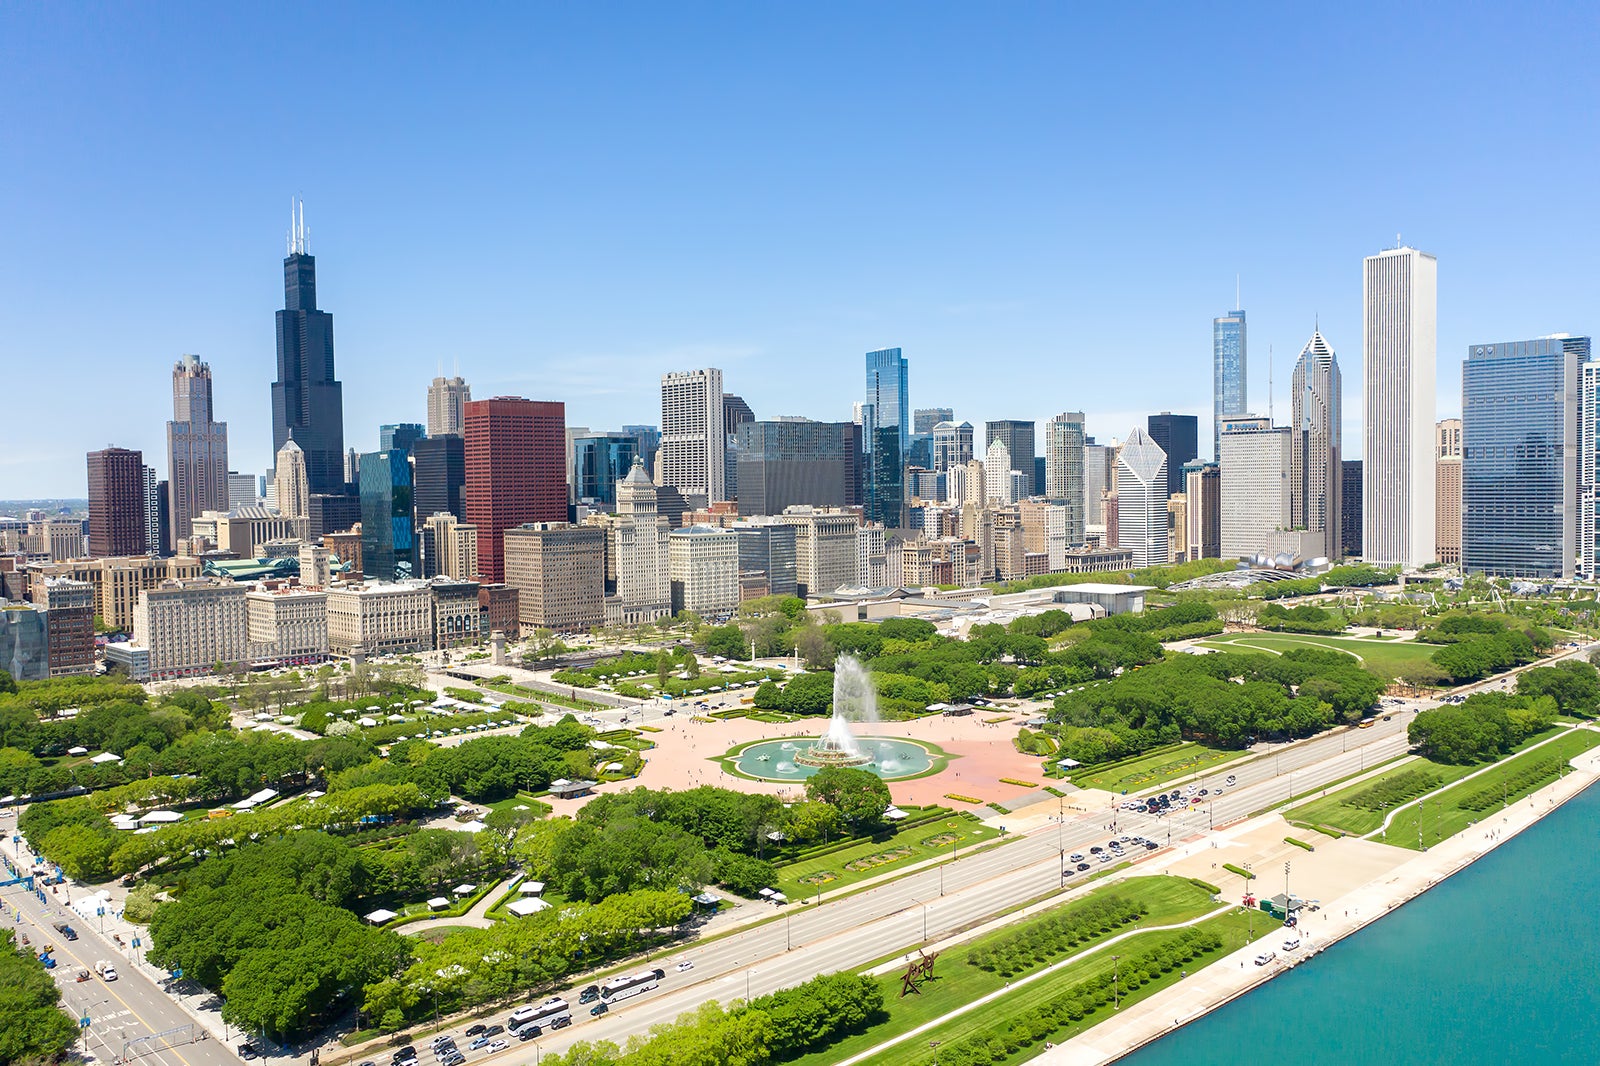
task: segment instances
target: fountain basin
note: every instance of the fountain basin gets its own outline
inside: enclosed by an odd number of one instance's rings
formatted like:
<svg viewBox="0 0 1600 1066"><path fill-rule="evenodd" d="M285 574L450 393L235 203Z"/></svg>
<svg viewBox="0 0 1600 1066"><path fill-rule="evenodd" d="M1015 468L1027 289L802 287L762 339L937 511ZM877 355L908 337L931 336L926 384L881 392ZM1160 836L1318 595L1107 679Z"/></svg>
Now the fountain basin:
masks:
<svg viewBox="0 0 1600 1066"><path fill-rule="evenodd" d="M886 780L900 780L928 775L944 768L947 758L936 746L903 738L863 736L854 738L856 751L828 747L820 740L815 743L781 740L761 741L730 750L720 760L730 772L752 779L774 781L801 781L830 766L842 766L867 770Z"/></svg>

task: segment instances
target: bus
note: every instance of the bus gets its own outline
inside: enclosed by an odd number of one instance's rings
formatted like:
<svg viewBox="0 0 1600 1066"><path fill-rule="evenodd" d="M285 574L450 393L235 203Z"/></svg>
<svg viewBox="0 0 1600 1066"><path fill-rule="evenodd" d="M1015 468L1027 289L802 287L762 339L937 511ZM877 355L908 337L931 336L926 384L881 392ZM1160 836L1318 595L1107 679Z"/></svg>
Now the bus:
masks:
<svg viewBox="0 0 1600 1066"><path fill-rule="evenodd" d="M603 1002L614 1003L656 989L665 975L664 970L657 968L629 976L615 978L601 984L601 997Z"/></svg>
<svg viewBox="0 0 1600 1066"><path fill-rule="evenodd" d="M507 1020L507 1031L516 1034L529 1025L536 1025L542 1030L552 1028L561 1028L571 1022L571 1008L563 998L552 996L541 1004L525 1006L514 1011Z"/></svg>

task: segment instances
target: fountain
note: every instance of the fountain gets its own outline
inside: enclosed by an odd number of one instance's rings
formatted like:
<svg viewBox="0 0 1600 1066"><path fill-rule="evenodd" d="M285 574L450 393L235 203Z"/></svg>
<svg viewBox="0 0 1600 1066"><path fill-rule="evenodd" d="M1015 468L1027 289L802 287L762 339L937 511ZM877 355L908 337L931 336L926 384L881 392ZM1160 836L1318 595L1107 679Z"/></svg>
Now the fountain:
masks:
<svg viewBox="0 0 1600 1066"><path fill-rule="evenodd" d="M841 655L835 665L832 720L826 733L806 749L797 752L794 758L797 763L817 767L839 766L856 767L871 763L874 757L865 751L851 730L851 712L863 724L877 721L875 697L870 676L855 658Z"/></svg>
<svg viewBox="0 0 1600 1066"><path fill-rule="evenodd" d="M741 776L767 781L799 781L829 767L858 767L890 781L919 776L942 769L946 758L934 746L913 740L857 735L857 729L874 725L879 721L871 676L856 659L842 655L835 664L832 717L826 732L815 740L768 740L740 746L721 757L728 769Z"/></svg>

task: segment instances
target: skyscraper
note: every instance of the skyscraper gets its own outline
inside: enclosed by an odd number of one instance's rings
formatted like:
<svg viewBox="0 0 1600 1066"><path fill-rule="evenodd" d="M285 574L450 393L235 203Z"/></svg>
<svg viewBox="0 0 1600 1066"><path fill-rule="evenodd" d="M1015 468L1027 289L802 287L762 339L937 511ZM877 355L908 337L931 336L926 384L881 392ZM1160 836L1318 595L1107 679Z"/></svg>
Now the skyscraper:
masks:
<svg viewBox="0 0 1600 1066"><path fill-rule="evenodd" d="M162 548L175 551L177 539L191 536L191 521L204 511L225 511L229 509L227 426L214 420L211 368L194 355L184 354L172 370L174 418L167 423L167 450L169 462L168 509L171 541Z"/></svg>
<svg viewBox="0 0 1600 1066"><path fill-rule="evenodd" d="M1198 416L1162 412L1147 417L1147 430L1150 436L1167 455L1168 463L1168 494L1173 495L1185 491L1183 467L1198 457Z"/></svg>
<svg viewBox="0 0 1600 1066"><path fill-rule="evenodd" d="M359 474L361 507L363 572L369 577L392 581L408 579L419 574L414 525L411 470L405 450L397 449L362 454Z"/></svg>
<svg viewBox="0 0 1600 1066"><path fill-rule="evenodd" d="M1341 464L1341 511L1340 520L1342 549L1346 557L1362 556L1362 543L1363 519L1362 510L1363 494L1363 462L1359 460L1343 460Z"/></svg>
<svg viewBox="0 0 1600 1066"><path fill-rule="evenodd" d="M868 351L865 356L865 398L860 407L864 449L868 458L865 501L868 520L880 522L890 529L904 526L904 468L911 430L908 387L908 363L899 347Z"/></svg>
<svg viewBox="0 0 1600 1066"><path fill-rule="evenodd" d="M997 438L1004 443L1011 460L1011 469L1025 473L1030 495L1042 491L1044 487L1034 485L1034 461L1036 454L1036 429L1034 421L1008 420L986 421L986 448Z"/></svg>
<svg viewBox="0 0 1600 1066"><path fill-rule="evenodd" d="M575 498L609 511L615 507L617 484L627 477L634 466L637 455L637 440L633 435L588 433L577 437L573 441L574 456L573 491Z"/></svg>
<svg viewBox="0 0 1600 1066"><path fill-rule="evenodd" d="M1363 366L1364 446L1363 557L1372 563L1417 566L1433 561L1435 544L1434 447L1437 302L1437 258L1406 246L1381 252L1364 260L1364 359Z"/></svg>
<svg viewBox="0 0 1600 1066"><path fill-rule="evenodd" d="M1340 526L1342 379L1335 354L1319 331L1314 331L1295 365L1292 381L1292 424L1294 447L1291 470L1291 526L1321 537L1322 555L1333 560L1341 557Z"/></svg>
<svg viewBox="0 0 1600 1066"><path fill-rule="evenodd" d="M1526 341L1470 346L1462 377L1462 524L1461 563L1463 571L1514 576L1572 577L1579 546L1579 369L1590 355L1590 338L1562 335Z"/></svg>
<svg viewBox="0 0 1600 1066"><path fill-rule="evenodd" d="M485 583L504 583L504 531L528 522L563 522L567 514L564 404L558 401L533 401L516 396L466 402L464 409L465 519L478 530L479 569Z"/></svg>
<svg viewBox="0 0 1600 1066"><path fill-rule="evenodd" d="M1012 503L1010 473L1016 467L1003 439L992 437L989 441L983 460L986 501L994 501L1004 504Z"/></svg>
<svg viewBox="0 0 1600 1066"><path fill-rule="evenodd" d="M1187 529L1185 540L1188 560L1221 557L1221 484L1220 463L1195 459L1184 467Z"/></svg>
<svg viewBox="0 0 1600 1066"><path fill-rule="evenodd" d="M304 452L291 435L277 454L275 462L276 507L282 516L292 518L309 518L310 514L308 471Z"/></svg>
<svg viewBox="0 0 1600 1066"><path fill-rule="evenodd" d="M160 503L162 486L153 467L142 466L142 481L144 510L145 550L149 555L160 556L165 548L165 542L161 536L160 513Z"/></svg>
<svg viewBox="0 0 1600 1066"><path fill-rule="evenodd" d="M146 555L148 548L145 508L144 468L141 451L108 447L87 454L89 522L89 552L92 557L131 556Z"/></svg>
<svg viewBox="0 0 1600 1066"><path fill-rule="evenodd" d="M756 420L753 411L740 396L725 393L723 397L723 413L725 444L724 459L724 491L727 499L742 501L737 478L739 426ZM619 476L627 471L625 466Z"/></svg>
<svg viewBox="0 0 1600 1066"><path fill-rule="evenodd" d="M1169 562L1169 515L1167 507L1166 455L1143 429L1134 426L1117 457L1118 528L1116 546L1132 550L1134 567L1164 565Z"/></svg>
<svg viewBox="0 0 1600 1066"><path fill-rule="evenodd" d="M311 493L339 494L344 491L344 448L342 386L335 376L332 315L317 308L315 258L308 253L302 205L292 220L288 252L284 263L286 307L276 313L278 378L272 385L274 454L282 448L292 430L305 455Z"/></svg>
<svg viewBox="0 0 1600 1066"><path fill-rule="evenodd" d="M668 523L659 513L656 488L649 478L642 457L636 457L630 471L616 487L617 521L611 526L609 547L615 576L615 593L623 624L636 624L653 622L671 613L669 574Z"/></svg>
<svg viewBox="0 0 1600 1066"><path fill-rule="evenodd" d="M1241 308L1213 320L1214 400L1214 458L1220 457L1220 438L1222 422L1227 418L1245 415L1248 410L1248 369L1246 315Z"/></svg>
<svg viewBox="0 0 1600 1066"><path fill-rule="evenodd" d="M1115 445L1098 445L1092 436L1085 439L1084 476L1085 519L1087 525L1102 526L1106 524L1104 509L1104 494L1113 487L1115 455Z"/></svg>
<svg viewBox="0 0 1600 1066"><path fill-rule="evenodd" d="M440 376L433 379L428 391L427 404L427 433L430 438L445 435L462 435L464 422L464 405L471 399L470 386L461 376L447 377Z"/></svg>
<svg viewBox="0 0 1600 1066"><path fill-rule="evenodd" d="M843 507L861 504L861 428L852 422L836 423L786 420L749 422L740 427L738 452L739 510L740 515L778 515L790 506L803 505Z"/></svg>
<svg viewBox="0 0 1600 1066"><path fill-rule="evenodd" d="M454 433L418 439L411 447L416 514L419 525L435 514L447 513L464 520L465 451L463 437Z"/></svg>
<svg viewBox="0 0 1600 1066"><path fill-rule="evenodd" d="M1073 546L1084 544L1086 526L1084 471L1086 439L1083 412L1066 412L1053 417L1046 426L1046 469L1044 494L1047 499L1064 507L1066 519L1066 545Z"/></svg>
<svg viewBox="0 0 1600 1066"><path fill-rule="evenodd" d="M1288 547L1278 535L1292 526L1293 496L1291 481L1297 439L1301 436L1288 427L1274 426L1270 418L1247 416L1222 421L1220 472L1220 553L1223 558L1248 558L1259 553L1315 556L1298 549L1299 538L1295 539L1296 547Z"/></svg>
<svg viewBox="0 0 1600 1066"><path fill-rule="evenodd" d="M704 494L709 502L726 499L725 468L726 435L724 428L723 380L720 369L709 368L693 371L670 372L661 378L661 437L656 480L659 485L674 488L684 495Z"/></svg>
<svg viewBox="0 0 1600 1066"><path fill-rule="evenodd" d="M932 447L931 452L931 469L942 474L952 468L963 466L974 457L974 428L970 422L955 423L947 420L935 424L931 430Z"/></svg>
<svg viewBox="0 0 1600 1066"><path fill-rule="evenodd" d="M1443 419L1436 424L1435 482L1436 486L1436 557L1441 563L1459 564L1461 560L1462 512L1462 419ZM1582 485L1582 471L1580 454L1579 471L1580 492ZM1582 513L1577 517L1581 527ZM1579 407L1581 413L1582 401L1580 396Z"/></svg>
<svg viewBox="0 0 1600 1066"><path fill-rule="evenodd" d="M953 422L953 408L934 407L914 410L912 418L913 424L913 432L917 434L930 434L938 424L944 422Z"/></svg>

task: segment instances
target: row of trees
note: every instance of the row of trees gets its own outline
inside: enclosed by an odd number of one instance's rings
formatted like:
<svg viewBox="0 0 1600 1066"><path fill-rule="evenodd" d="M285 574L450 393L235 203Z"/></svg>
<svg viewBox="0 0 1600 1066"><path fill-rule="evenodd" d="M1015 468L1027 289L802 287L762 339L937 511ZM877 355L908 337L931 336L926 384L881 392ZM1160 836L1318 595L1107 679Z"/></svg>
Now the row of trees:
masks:
<svg viewBox="0 0 1600 1066"><path fill-rule="evenodd" d="M528 726L515 736L482 736L452 747L440 747L424 741L402 741L389 747L387 759L373 759L331 775L332 789L343 789L365 784L409 782L440 799L452 794L477 802L490 802L524 791L542 791L554 779L592 776L596 755L590 745L596 733L569 716L551 727ZM603 752L598 758L627 760L629 753Z"/></svg>
<svg viewBox="0 0 1600 1066"><path fill-rule="evenodd" d="M64 1057L78 1039L78 1025L60 1006L60 990L45 969L37 963L32 952L17 948L11 929L0 929L0 1019L0 1063L39 1063L59 1060Z"/></svg>
<svg viewBox="0 0 1600 1066"><path fill-rule="evenodd" d="M710 1066L754 1066L787 1061L825 1048L846 1036L863 1031L886 1018L882 988L873 978L854 974L821 975L801 985L726 1008L711 1001L669 1023L654 1026L648 1035L632 1037L623 1048L611 1042L579 1042L562 1054L544 1059L555 1066Z"/></svg>

